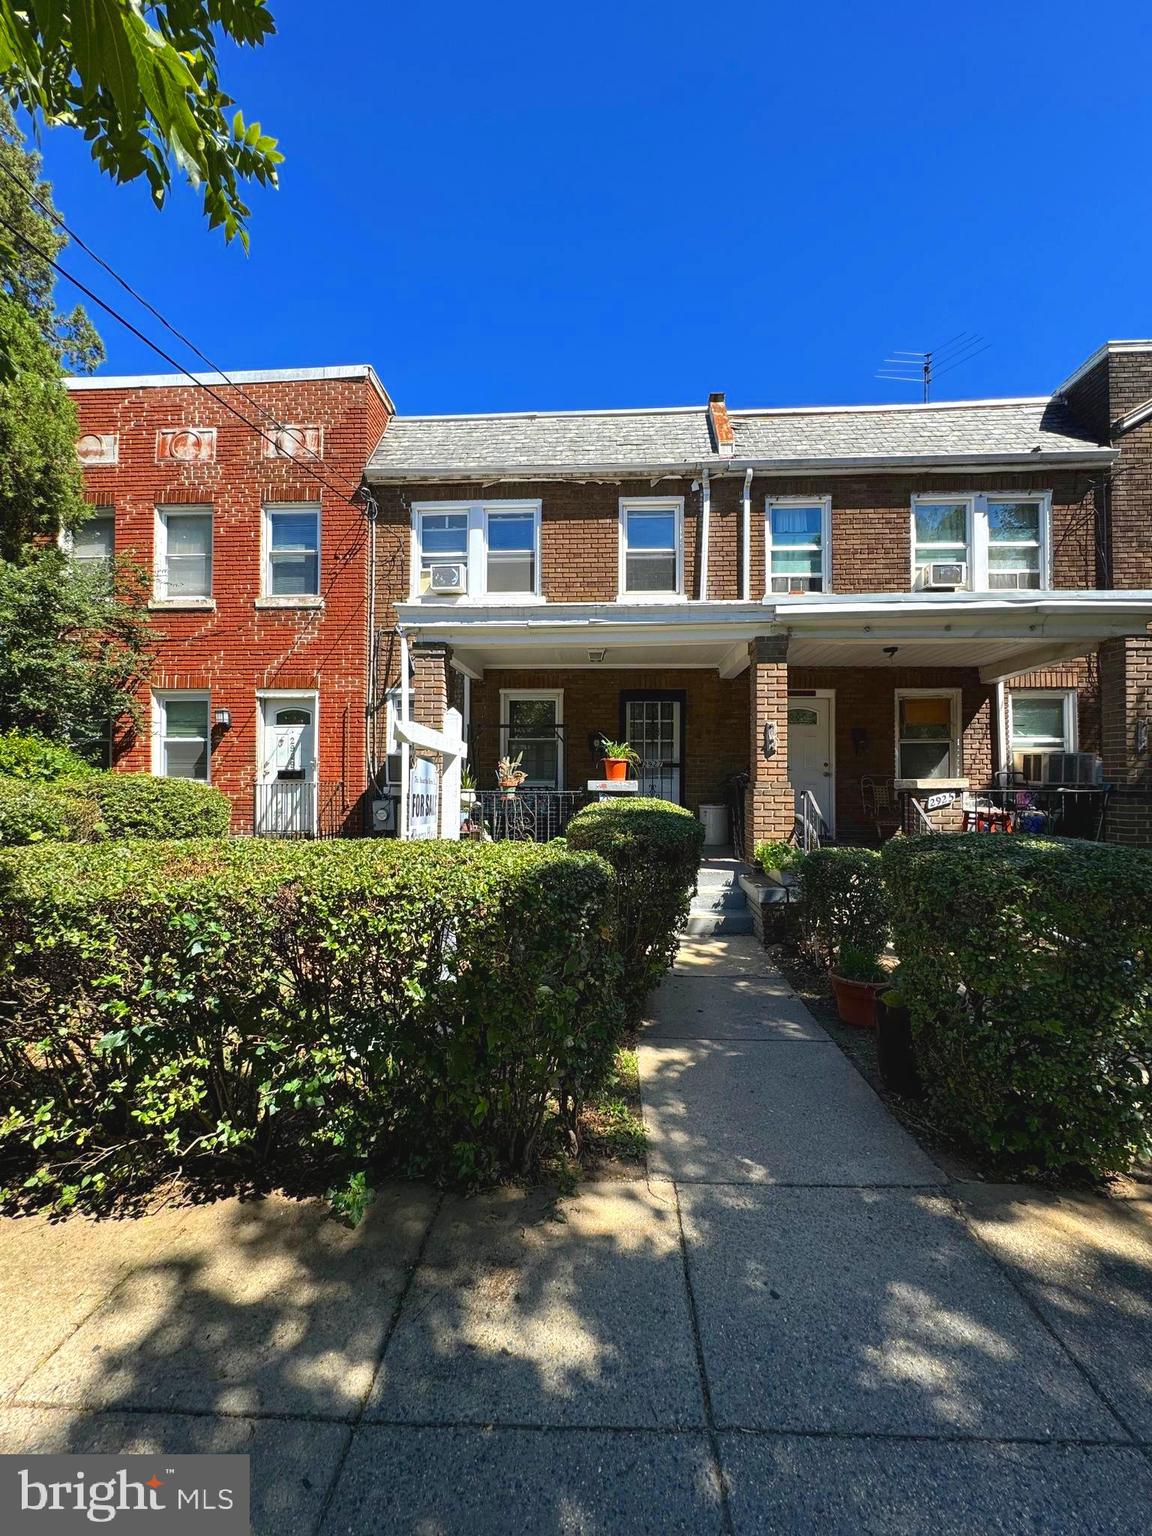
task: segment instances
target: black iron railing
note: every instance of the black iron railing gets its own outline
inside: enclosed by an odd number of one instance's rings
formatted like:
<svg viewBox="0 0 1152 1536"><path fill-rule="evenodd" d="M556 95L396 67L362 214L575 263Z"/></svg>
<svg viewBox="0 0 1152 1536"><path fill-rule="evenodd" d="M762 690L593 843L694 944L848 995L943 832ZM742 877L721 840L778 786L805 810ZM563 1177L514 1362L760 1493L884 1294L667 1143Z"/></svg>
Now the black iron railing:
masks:
<svg viewBox="0 0 1152 1536"><path fill-rule="evenodd" d="M469 820L476 836L488 836L495 840L509 840L545 842L562 835L570 819L586 802L588 797L584 792L520 787L512 793L496 790L478 790L473 803L479 806L479 816L474 811ZM466 826L464 836L470 835Z"/></svg>
<svg viewBox="0 0 1152 1536"><path fill-rule="evenodd" d="M343 781L277 780L254 785L253 828L255 835L264 837L329 839L345 835L349 810Z"/></svg>

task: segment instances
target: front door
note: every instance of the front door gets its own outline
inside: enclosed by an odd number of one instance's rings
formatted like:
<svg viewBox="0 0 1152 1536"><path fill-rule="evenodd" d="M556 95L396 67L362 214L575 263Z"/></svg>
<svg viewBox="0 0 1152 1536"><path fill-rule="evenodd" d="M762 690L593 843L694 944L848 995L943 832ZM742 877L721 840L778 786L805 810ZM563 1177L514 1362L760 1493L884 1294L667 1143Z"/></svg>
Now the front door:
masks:
<svg viewBox="0 0 1152 1536"><path fill-rule="evenodd" d="M625 738L639 755L640 763L637 772L641 795L682 803L683 703L679 696L666 694L628 695L623 701L623 726Z"/></svg>
<svg viewBox="0 0 1152 1536"><path fill-rule="evenodd" d="M830 833L835 831L835 796L833 750L833 727L834 701L830 695L790 696L788 710L788 771L798 802L804 790L811 794Z"/></svg>
<svg viewBox="0 0 1152 1536"><path fill-rule="evenodd" d="M317 799L316 766L316 702L314 696L264 698L261 702L261 760L257 786L256 829L259 834L273 836L314 836L316 829Z"/></svg>

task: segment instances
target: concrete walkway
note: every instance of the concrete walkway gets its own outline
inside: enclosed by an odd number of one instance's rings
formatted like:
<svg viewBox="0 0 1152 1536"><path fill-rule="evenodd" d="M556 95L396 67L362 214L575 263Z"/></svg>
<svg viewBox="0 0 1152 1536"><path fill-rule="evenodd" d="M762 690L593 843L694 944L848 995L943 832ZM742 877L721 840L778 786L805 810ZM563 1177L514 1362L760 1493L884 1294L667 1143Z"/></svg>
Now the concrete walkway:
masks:
<svg viewBox="0 0 1152 1536"><path fill-rule="evenodd" d="M0 1450L239 1450L253 1455L254 1530L279 1536L734 1532L898 1533L1147 1533L1152 1520L1152 1203L1066 1199L947 1183L830 1042L750 938L690 941L655 998L640 1055L651 1150L649 1182L586 1184L571 1198L511 1189L467 1201L408 1184L385 1189L355 1232L332 1223L317 1202L230 1201L120 1222L0 1222Z"/></svg>

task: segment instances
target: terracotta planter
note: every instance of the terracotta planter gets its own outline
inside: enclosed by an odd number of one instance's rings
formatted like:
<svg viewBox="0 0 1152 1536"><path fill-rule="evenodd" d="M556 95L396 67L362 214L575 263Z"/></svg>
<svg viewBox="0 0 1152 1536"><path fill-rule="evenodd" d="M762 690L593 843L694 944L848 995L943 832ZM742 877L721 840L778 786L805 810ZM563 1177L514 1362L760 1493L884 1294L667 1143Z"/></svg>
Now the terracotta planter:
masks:
<svg viewBox="0 0 1152 1536"><path fill-rule="evenodd" d="M628 765L627 759L605 758L603 762L605 780L613 781L623 781L627 779Z"/></svg>
<svg viewBox="0 0 1152 1536"><path fill-rule="evenodd" d="M875 1014L877 997L889 984L885 982L872 983L853 980L832 973L830 978L841 1022L860 1028L874 1028L876 1023Z"/></svg>

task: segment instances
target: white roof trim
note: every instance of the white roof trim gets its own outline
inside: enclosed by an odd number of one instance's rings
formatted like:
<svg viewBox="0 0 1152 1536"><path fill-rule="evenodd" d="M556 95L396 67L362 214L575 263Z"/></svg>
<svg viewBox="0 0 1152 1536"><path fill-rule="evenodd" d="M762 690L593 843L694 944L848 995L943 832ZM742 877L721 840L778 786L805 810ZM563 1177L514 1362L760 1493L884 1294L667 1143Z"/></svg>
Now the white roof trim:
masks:
<svg viewBox="0 0 1152 1536"><path fill-rule="evenodd" d="M1025 397L1001 397L906 403L750 408L728 409L728 415L738 417L760 417L782 415L909 412L924 412L981 407L1002 407L1028 405L1044 405L1050 403L1051 397L1047 395Z"/></svg>
<svg viewBox="0 0 1152 1536"><path fill-rule="evenodd" d="M1054 391L1054 395L1061 395L1073 386L1093 368L1104 359L1113 354L1152 352L1152 339L1133 339L1131 340L1109 340L1100 347L1085 361Z"/></svg>
<svg viewBox="0 0 1152 1536"><path fill-rule="evenodd" d="M68 390L79 392L94 390L195 387L205 385L215 388L226 388L229 384L238 385L353 379L365 379L372 383L391 413L395 415L395 407L372 365L355 365L236 371L225 375L216 372L127 375L105 375L67 377L63 382Z"/></svg>
<svg viewBox="0 0 1152 1536"><path fill-rule="evenodd" d="M707 407L703 405L688 405L683 406L553 410L534 410L468 413L407 414L397 418L400 423L415 422L519 420L527 419L584 417L588 418L644 416L680 414L706 414Z"/></svg>

